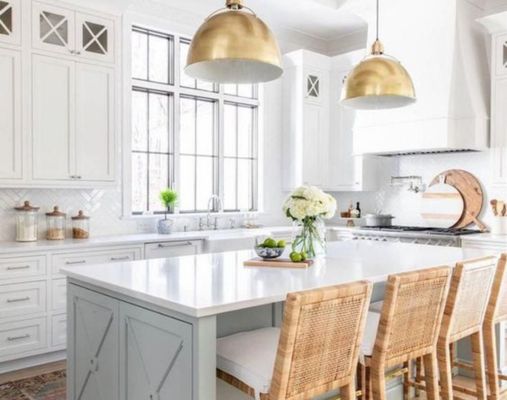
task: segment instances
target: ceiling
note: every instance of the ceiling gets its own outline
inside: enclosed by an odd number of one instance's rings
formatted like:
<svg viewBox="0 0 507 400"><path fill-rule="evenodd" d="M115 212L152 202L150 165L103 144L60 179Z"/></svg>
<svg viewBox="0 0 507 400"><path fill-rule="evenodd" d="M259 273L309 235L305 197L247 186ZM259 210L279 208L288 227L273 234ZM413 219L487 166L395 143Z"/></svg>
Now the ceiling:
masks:
<svg viewBox="0 0 507 400"><path fill-rule="evenodd" d="M245 4L251 8L263 19L274 28L283 28L301 33L316 38L328 41L333 40L351 33L366 29L366 24L362 18L349 11L351 4L359 0L244 0ZM175 9L195 16L197 20L201 20L214 11L225 6L225 0L89 0L88 4L124 11L131 8L148 13L152 12L155 16L162 17L161 13L166 8L168 16ZM70 0L70 1L82 4L82 0Z"/></svg>

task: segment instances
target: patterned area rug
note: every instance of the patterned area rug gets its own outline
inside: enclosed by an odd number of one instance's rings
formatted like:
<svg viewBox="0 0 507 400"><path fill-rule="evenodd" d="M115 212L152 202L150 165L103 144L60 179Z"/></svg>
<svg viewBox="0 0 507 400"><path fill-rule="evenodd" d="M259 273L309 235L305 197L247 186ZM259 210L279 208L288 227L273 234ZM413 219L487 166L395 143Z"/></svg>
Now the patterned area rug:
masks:
<svg viewBox="0 0 507 400"><path fill-rule="evenodd" d="M66 400L66 375L64 370L25 379L5 383L0 385L0 400Z"/></svg>

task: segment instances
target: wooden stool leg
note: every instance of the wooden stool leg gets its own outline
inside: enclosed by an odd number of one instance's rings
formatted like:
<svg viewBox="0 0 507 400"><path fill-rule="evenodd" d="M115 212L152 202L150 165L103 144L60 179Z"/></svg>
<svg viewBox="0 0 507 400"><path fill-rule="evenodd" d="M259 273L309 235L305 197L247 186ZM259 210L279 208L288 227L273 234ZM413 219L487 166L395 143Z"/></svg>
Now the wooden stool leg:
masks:
<svg viewBox="0 0 507 400"><path fill-rule="evenodd" d="M365 382L365 367L360 363L358 363L357 371L356 384L356 389L361 391L361 397L364 398Z"/></svg>
<svg viewBox="0 0 507 400"><path fill-rule="evenodd" d="M415 382L417 383L421 383L423 379L423 361L420 357L416 359L416 367ZM414 391L415 397L420 397L420 395L421 389L417 386L416 385Z"/></svg>
<svg viewBox="0 0 507 400"><path fill-rule="evenodd" d="M341 388L340 389L340 396L342 400L351 400L356 399L355 382L353 382Z"/></svg>
<svg viewBox="0 0 507 400"><path fill-rule="evenodd" d="M441 338L438 343L438 353L437 351L438 359L438 365L440 374L441 386L441 398L444 400L453 400L452 377L452 371L451 358L449 346L446 342L445 338ZM425 375L427 367L425 364Z"/></svg>
<svg viewBox="0 0 507 400"><path fill-rule="evenodd" d="M385 376L385 372L383 366L372 366L371 370L372 394L374 400L387 400L386 387Z"/></svg>
<svg viewBox="0 0 507 400"><path fill-rule="evenodd" d="M408 371L403 374L403 398L404 400L408 400L409 398L410 387L409 383L408 383L411 378L411 361L408 362L404 362L403 367L407 369L407 370Z"/></svg>
<svg viewBox="0 0 507 400"><path fill-rule="evenodd" d="M482 400L486 400L487 397L486 390L485 366L484 359L482 331L471 335L472 351L476 388L477 395L477 399Z"/></svg>
<svg viewBox="0 0 507 400"><path fill-rule="evenodd" d="M450 350L451 366L452 371L454 372L454 370L456 359L456 342L455 344L454 342L449 345ZM454 376L454 373L453 374Z"/></svg>
<svg viewBox="0 0 507 400"><path fill-rule="evenodd" d="M497 350L496 344L496 340L495 325L491 323L486 323L484 326L483 334L485 354L487 370L487 374L490 393L489 400L500 400L500 389L498 373Z"/></svg>
<svg viewBox="0 0 507 400"><path fill-rule="evenodd" d="M372 385L371 368L366 366L364 366L364 376L363 387L364 385L363 398L365 400L371 400L372 398Z"/></svg>
<svg viewBox="0 0 507 400"><path fill-rule="evenodd" d="M432 353L424 356L425 375L426 391L426 396L428 400L438 400L439 398L438 369L438 363L436 354Z"/></svg>

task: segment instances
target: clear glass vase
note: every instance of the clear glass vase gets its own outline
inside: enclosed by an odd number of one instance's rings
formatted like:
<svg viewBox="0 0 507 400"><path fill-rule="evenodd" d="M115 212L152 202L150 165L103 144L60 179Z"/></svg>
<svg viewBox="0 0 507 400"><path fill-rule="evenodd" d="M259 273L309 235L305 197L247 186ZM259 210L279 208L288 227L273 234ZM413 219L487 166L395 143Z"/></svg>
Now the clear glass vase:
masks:
<svg viewBox="0 0 507 400"><path fill-rule="evenodd" d="M302 222L298 222L294 225L296 229L292 245L292 250L296 252L305 252L309 259L326 254L326 235L325 224L321 218L307 217Z"/></svg>

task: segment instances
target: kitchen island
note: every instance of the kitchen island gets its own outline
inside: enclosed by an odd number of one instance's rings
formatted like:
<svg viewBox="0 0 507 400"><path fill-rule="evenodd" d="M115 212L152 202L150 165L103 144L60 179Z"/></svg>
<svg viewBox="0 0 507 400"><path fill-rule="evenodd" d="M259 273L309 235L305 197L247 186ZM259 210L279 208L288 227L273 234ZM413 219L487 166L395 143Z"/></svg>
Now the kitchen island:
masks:
<svg viewBox="0 0 507 400"><path fill-rule="evenodd" d="M382 284L389 274L404 272L440 265L452 265L459 260L486 255L483 251L399 243L334 242L329 244L327 256L317 260L309 269L289 269L244 267L242 262L255 256L253 250L129 262L106 265L68 267L61 270L68 277L68 399L134 399L216 400L216 338L239 330L252 329L279 323L282 315L280 305L288 293L366 279L378 284L374 300L382 297Z"/></svg>

